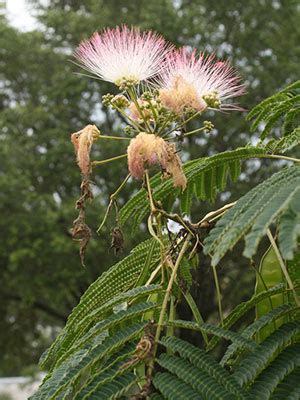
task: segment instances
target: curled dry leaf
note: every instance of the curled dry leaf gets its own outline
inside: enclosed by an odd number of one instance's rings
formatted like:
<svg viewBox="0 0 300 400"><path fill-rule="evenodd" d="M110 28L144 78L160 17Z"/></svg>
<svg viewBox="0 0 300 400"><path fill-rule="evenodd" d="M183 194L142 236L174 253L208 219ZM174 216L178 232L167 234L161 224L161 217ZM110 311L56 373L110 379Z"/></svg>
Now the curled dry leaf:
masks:
<svg viewBox="0 0 300 400"><path fill-rule="evenodd" d="M112 230L111 235L111 244L110 248L115 250L115 254L116 254L120 251L123 250L124 242L124 238L122 230L121 231L120 227L116 227Z"/></svg>
<svg viewBox="0 0 300 400"><path fill-rule="evenodd" d="M79 199L76 202L76 207L79 211L78 217L73 221L72 234L72 238L80 242L80 256L82 265L84 266L84 254L89 241L92 235L91 230L85 222L85 202L88 200L94 198L90 186L90 179L89 179L91 171L90 153L93 142L99 137L100 133L95 125L87 125L85 128L71 135L71 140L74 146L78 164L82 174L81 191Z"/></svg>
<svg viewBox="0 0 300 400"><path fill-rule="evenodd" d="M85 212L83 207L79 212L78 216L73 222L72 234L72 238L80 242L80 256L82 265L84 266L84 256L86 248L90 239L92 235L91 230L85 222Z"/></svg>

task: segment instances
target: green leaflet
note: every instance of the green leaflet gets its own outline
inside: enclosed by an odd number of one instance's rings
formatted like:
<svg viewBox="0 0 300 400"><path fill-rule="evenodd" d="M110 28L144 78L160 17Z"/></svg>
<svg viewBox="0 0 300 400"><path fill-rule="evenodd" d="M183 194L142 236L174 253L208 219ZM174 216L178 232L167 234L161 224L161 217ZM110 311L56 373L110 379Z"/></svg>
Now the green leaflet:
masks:
<svg viewBox="0 0 300 400"><path fill-rule="evenodd" d="M155 376L153 380L153 384L156 389L160 390L164 397L169 400L200 400L201 398L198 392L191 388L191 386L187 384L183 381L172 374L168 373L162 373L158 372Z"/></svg>
<svg viewBox="0 0 300 400"><path fill-rule="evenodd" d="M224 189L226 185L229 174L232 180L236 180L240 172L240 161L245 159L257 157L264 157L266 154L265 149L253 147L243 147L235 150L217 154L209 157L193 160L186 163L183 167L188 183L187 189L181 194L182 205L184 212L189 213L189 208L192 194L194 194L201 199L205 199L214 200L217 191ZM147 199L147 194L145 190L141 189L120 209L120 222L123 226L127 220L131 221L133 228L138 226L149 212L149 205ZM170 179L162 181L159 173L150 179L154 200L163 202L169 198L174 192L173 184Z"/></svg>
<svg viewBox="0 0 300 400"><path fill-rule="evenodd" d="M108 330L120 325L125 321L131 320L136 317L141 317L144 313L149 312L155 309L160 306L160 303L154 303L148 302L146 303L137 303L130 307L126 310L122 310L117 313L112 314L107 318L103 320L95 325L84 335L66 352L62 356L55 365L55 369L66 359L72 354L76 351L86 347L90 342L100 334L104 332L108 332Z"/></svg>
<svg viewBox="0 0 300 400"><path fill-rule="evenodd" d="M294 284L298 284L298 288L297 290L299 294L300 290L299 288L300 278L300 252L299 252L294 256L293 260L287 262L288 270L291 278L294 283Z"/></svg>
<svg viewBox="0 0 300 400"><path fill-rule="evenodd" d="M137 378L131 371L125 374L115 378L113 381L103 385L95 390L92 395L88 395L85 400L112 400L120 398L137 382Z"/></svg>
<svg viewBox="0 0 300 400"><path fill-rule="evenodd" d="M271 245L263 256L260 264L258 273L256 275L256 282L255 293L257 294L285 281L278 259L274 250ZM263 301L256 305L256 319L259 319L270 311L286 303L284 293L271 296ZM273 332L276 327L278 327L285 322L287 322L286 318L282 318L271 324L270 324L261 329L257 337L259 341L262 341Z"/></svg>
<svg viewBox="0 0 300 400"><path fill-rule="evenodd" d="M296 127L291 133L286 136L285 136L278 140L274 139L272 139L267 143L264 146L267 152L274 153L284 153L289 150L299 145L300 143L300 127Z"/></svg>
<svg viewBox="0 0 300 400"><path fill-rule="evenodd" d="M295 311L295 306L284 304L270 311L266 314L261 317L251 324L240 333L244 338L250 339L262 329L266 326L271 324L282 316L286 316L291 313ZM235 343L231 343L233 344L229 345L220 363L223 366L228 363L228 361L234 357L242 349ZM232 366L232 359L230 363Z"/></svg>
<svg viewBox="0 0 300 400"><path fill-rule="evenodd" d="M111 312L114 306L116 306L128 301L132 300L136 300L152 294L162 290L159 285L149 285L147 286L143 286L132 289L124 293L119 294L109 301L103 305L99 307L94 309L91 313L85 316L75 328L70 330L66 326L64 336L56 355L59 357L63 356L82 336L86 334L95 323L105 317L106 313Z"/></svg>
<svg viewBox="0 0 300 400"><path fill-rule="evenodd" d="M295 288L297 296L300 296L300 252L299 252L294 256L293 260L288 261L287 264L289 274L292 281L295 286ZM300 320L300 309L298 308L297 312L293 315L293 319L298 320ZM291 304L295 305L295 301L294 297L290 294L289 296L289 300Z"/></svg>
<svg viewBox="0 0 300 400"><path fill-rule="evenodd" d="M43 366L50 362L55 356L65 338L67 330L69 332L88 314L94 310L94 308L99 307L115 296L133 287L139 276L144 265L150 247L152 254L151 262L149 266L149 270L155 266L159 258L160 251L158 243L154 239L150 239L143 242L133 249L129 255L105 272L93 283L89 287L81 298L80 302L73 310L63 331L56 339L50 348L41 358L41 365Z"/></svg>
<svg viewBox="0 0 300 400"><path fill-rule="evenodd" d="M261 301L273 295L285 292L286 289L284 284L280 284L271 288L267 291L263 291L257 294L254 294L251 299L245 302L241 303L232 310L230 314L226 316L223 322L223 328L229 328L237 321L241 318L250 310L257 304ZM207 350L213 349L219 341L219 337L213 337L209 343Z"/></svg>
<svg viewBox="0 0 300 400"><path fill-rule="evenodd" d="M237 343L240 347L247 348L251 350L255 349L256 345L254 341L246 339L241 335L223 328L211 325L206 323L200 324L194 322L181 320L174 320L167 323L168 325L184 329L188 329L198 331L203 331L207 333L212 334L220 338L224 338L233 342Z"/></svg>
<svg viewBox="0 0 300 400"><path fill-rule="evenodd" d="M298 335L300 331L300 325L295 322L290 322L282 326L274 332L259 345L258 345L256 349L244 358L234 372L233 376L242 387L253 383L255 379L275 357L277 353L285 348L290 344L290 340Z"/></svg>
<svg viewBox="0 0 300 400"><path fill-rule="evenodd" d="M43 384L32 398L32 400L54 400L59 393L76 379L85 369L91 365L116 351L126 343L140 335L143 331L146 324L145 322L132 325L118 332L113 336L108 337L103 341L96 343L89 349L82 349L73 354L73 355L62 363L59 367L55 369L51 375Z"/></svg>
<svg viewBox="0 0 300 400"><path fill-rule="evenodd" d="M300 330L300 324L291 322L281 326L259 345L253 348L251 352L246 348L241 348L241 362L237 365L233 365L233 370L231 374L214 360L210 354L176 337L163 337L159 342L173 353L162 353L157 361L159 365L168 372L157 372L153 381L155 388L161 392L165 398L172 400L188 398L216 400L214 399L251 399L264 400L276 398L281 399L299 399L300 348L300 343L290 344L298 338ZM271 320L278 318L285 312L291 312L293 307L286 304L270 312L268 316L262 317L260 321L256 321L243 332L245 336L249 337Z"/></svg>
<svg viewBox="0 0 300 400"><path fill-rule="evenodd" d="M300 235L300 188L299 186L289 204L288 209L284 211L283 215L281 217L279 227L279 245L281 253L286 260L292 260L294 253L298 247L298 238Z"/></svg>
<svg viewBox="0 0 300 400"><path fill-rule="evenodd" d="M203 370L198 369L185 359L175 356L164 354L162 354L157 361L159 365L175 375L193 388L200 396L200 398L207 398L213 400L227 400L238 398L228 391L214 379L208 374Z"/></svg>
<svg viewBox="0 0 300 400"><path fill-rule="evenodd" d="M300 344L298 343L288 347L275 358L271 363L258 377L250 389L250 395L254 397L258 398L262 400L268 400L277 387L284 379L286 377L293 371L298 367L300 367ZM299 386L299 381L295 383Z"/></svg>
<svg viewBox="0 0 300 400"><path fill-rule="evenodd" d="M85 378L81 375L80 384L76 386L73 380L71 385L69 385L70 395L67 399L77 400L81 400L90 396L94 391L113 380L117 377L127 372L128 368L125 368L124 365L133 356L135 349L135 343L127 343L120 350L115 353L114 352L105 363L95 364L93 371L90 377L87 373Z"/></svg>
<svg viewBox="0 0 300 400"><path fill-rule="evenodd" d="M259 242L266 232L267 229L274 220L289 208L290 204L294 204L295 199L299 197L300 175L300 166L295 165L281 170L239 199L235 206L231 209L221 218L205 240L204 253L212 255L212 265L216 266L225 253L229 250L243 237L245 237L245 244L244 255L249 258L254 255ZM287 250L283 243L279 241L282 251Z"/></svg>
<svg viewBox="0 0 300 400"><path fill-rule="evenodd" d="M278 387L274 392L272 396L272 400L299 400L300 396L300 387L299 383L300 375L300 367L299 367L294 370L282 381Z"/></svg>
<svg viewBox="0 0 300 400"><path fill-rule="evenodd" d="M206 352L194 346L187 342L182 340L175 337L163 337L161 340L161 344L162 344L172 351L178 353L182 357L187 360L196 368L206 373L223 387L237 398L242 399L244 398L243 394L240 391L240 389L236 382L225 369L221 367L219 363L218 363Z"/></svg>
<svg viewBox="0 0 300 400"><path fill-rule="evenodd" d="M291 134L291 133L295 127L293 124L300 112L300 81L296 81L276 94L264 100L251 110L246 119L255 119L251 127L251 131L255 131L263 122L265 125L261 133L262 141L281 118L285 118L283 128L284 132L284 136Z"/></svg>
<svg viewBox="0 0 300 400"><path fill-rule="evenodd" d="M194 192L194 185L190 184L189 184L185 190L183 192L180 197L180 204L181 212L188 215L190 212L192 201L193 196Z"/></svg>

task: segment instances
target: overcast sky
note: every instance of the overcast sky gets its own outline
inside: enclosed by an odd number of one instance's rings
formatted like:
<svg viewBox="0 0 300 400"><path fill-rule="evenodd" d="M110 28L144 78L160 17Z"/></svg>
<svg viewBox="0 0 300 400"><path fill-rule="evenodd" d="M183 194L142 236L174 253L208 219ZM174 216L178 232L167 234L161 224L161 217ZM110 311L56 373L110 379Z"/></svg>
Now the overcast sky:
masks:
<svg viewBox="0 0 300 400"><path fill-rule="evenodd" d="M28 31L34 29L36 25L35 19L31 16L30 12L30 8L32 8L28 4L26 0L6 0L6 13L8 19L12 25L23 31Z"/></svg>

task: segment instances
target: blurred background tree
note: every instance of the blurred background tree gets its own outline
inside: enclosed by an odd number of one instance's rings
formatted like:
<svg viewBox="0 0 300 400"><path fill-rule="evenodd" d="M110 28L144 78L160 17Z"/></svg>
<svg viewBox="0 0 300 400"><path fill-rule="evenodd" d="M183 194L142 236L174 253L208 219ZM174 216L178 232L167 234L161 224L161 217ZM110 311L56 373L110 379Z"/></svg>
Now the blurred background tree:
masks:
<svg viewBox="0 0 300 400"><path fill-rule="evenodd" d="M201 50L215 51L219 57L229 58L238 69L247 85L247 95L241 99L241 105L247 109L299 77L300 42L299 3L291 0L250 0L246 2L231 0L222 2L214 0L85 0L54 0L48 1L30 0L29 4L39 21L38 30L30 32L21 32L9 25L5 17L1 17L1 36L2 60L0 64L3 91L1 95L0 174L0 231L2 239L0 243L1 286L0 297L1 320L0 333L0 375L15 375L23 372L25 366L36 363L40 355L64 323L70 311L77 303L80 296L89 284L120 257L111 252L109 234L114 223L113 218L99 237L95 233L111 192L127 174L126 160L98 169L93 177L95 184L95 199L88 209L87 220L94 233L86 255L86 269L81 267L78 255L78 244L72 241L69 230L76 215L74 204L79 195L80 175L75 164L73 150L69 140L70 134L93 122L106 134L119 133L123 123L114 114L100 105L101 94L114 90L112 86L74 73L80 70L70 62L74 49L82 39L88 38L94 31L124 23L137 25L144 29L154 29L176 44L194 46ZM246 112L210 115L216 129L209 135L191 139L183 147L185 157L195 158L234 148L256 140L249 134L249 123L245 122ZM220 267L225 310L250 295L253 275L237 249L235 268L233 258L225 260ZM215 307L214 288L208 267L200 256L200 266L194 275L198 283L194 288L200 309L206 318L214 318ZM236 188L229 187L225 193L218 197L216 207L222 202L236 198L270 172L269 162L248 162ZM125 151L124 144L102 143L95 146L93 155L100 159L119 154ZM122 257L144 236L143 231L133 239L125 229L126 243ZM198 219L210 209L211 205L200 203L193 209L193 218ZM122 194L121 203L126 200L138 183L132 182Z"/></svg>

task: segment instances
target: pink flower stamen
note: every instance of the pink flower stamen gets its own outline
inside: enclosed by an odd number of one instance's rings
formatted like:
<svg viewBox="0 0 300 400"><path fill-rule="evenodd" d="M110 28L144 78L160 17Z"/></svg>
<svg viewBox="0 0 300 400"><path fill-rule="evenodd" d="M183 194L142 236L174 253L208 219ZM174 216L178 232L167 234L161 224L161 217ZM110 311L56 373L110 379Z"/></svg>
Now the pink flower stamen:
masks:
<svg viewBox="0 0 300 400"><path fill-rule="evenodd" d="M168 53L172 50L173 46L167 43L165 39L158 34L151 31L142 32L137 28L129 28L125 25L112 29L105 29L100 33L96 32L90 39L82 42L76 50L74 54L84 68L106 81L112 82L118 85L124 79L138 83L153 77L160 73L162 69L163 62Z"/></svg>
<svg viewBox="0 0 300 400"><path fill-rule="evenodd" d="M206 56L204 53L196 54L196 51L190 51L186 48L182 48L167 55L165 68L160 75L159 84L164 94L166 90L171 91L175 89L179 79L189 86L191 92L197 93L200 108L201 99L205 101L211 98L220 102L220 108L226 110L239 109L238 105L226 103L229 98L236 97L242 95L245 91L244 85L240 84L240 77L232 66L226 61L216 61L215 55ZM193 95L192 107L197 110L195 103L196 97ZM180 91L178 95L180 98Z"/></svg>

